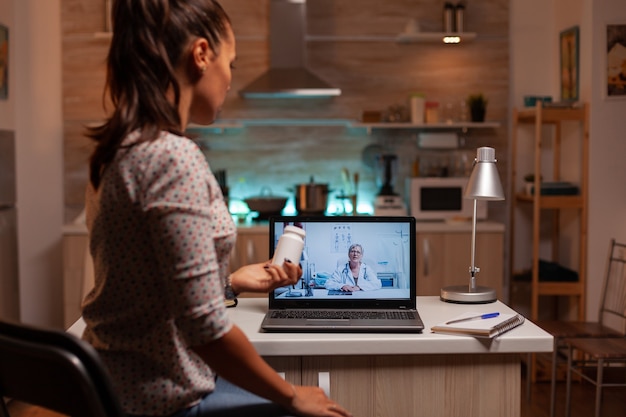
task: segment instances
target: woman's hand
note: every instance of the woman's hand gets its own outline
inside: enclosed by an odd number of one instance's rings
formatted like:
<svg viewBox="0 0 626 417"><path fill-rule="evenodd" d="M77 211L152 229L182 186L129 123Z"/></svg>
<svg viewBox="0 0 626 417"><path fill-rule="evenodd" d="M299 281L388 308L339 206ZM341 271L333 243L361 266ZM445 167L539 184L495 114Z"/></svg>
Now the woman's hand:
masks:
<svg viewBox="0 0 626 417"><path fill-rule="evenodd" d="M312 386L295 386L287 382L282 378L264 361L239 327L234 325L231 330L218 339L192 348L215 372L236 385L244 389L280 405L289 410L295 415L303 417L351 417L350 413L334 401L328 398L322 389Z"/></svg>
<svg viewBox="0 0 626 417"><path fill-rule="evenodd" d="M295 394L289 408L297 414L302 416L311 417L351 417L352 415L349 411L327 397L321 388L310 386L294 386Z"/></svg>
<svg viewBox="0 0 626 417"><path fill-rule="evenodd" d="M300 266L288 261L281 266L272 264L269 262L246 265L231 274L231 286L236 293L247 292L252 292L267 293L277 288L289 285L294 285L302 275L302 270Z"/></svg>

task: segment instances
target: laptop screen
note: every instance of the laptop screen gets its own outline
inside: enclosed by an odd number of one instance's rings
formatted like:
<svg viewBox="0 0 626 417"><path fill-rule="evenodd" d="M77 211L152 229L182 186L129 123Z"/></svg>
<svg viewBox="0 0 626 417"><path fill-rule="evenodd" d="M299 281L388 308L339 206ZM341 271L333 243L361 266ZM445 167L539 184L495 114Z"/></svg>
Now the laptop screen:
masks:
<svg viewBox="0 0 626 417"><path fill-rule="evenodd" d="M270 255L273 256L275 248L285 226L294 225L305 230L305 243L300 263L304 274L295 285L275 289L270 295L270 308L327 307L340 308L415 306L415 219L411 217L382 217L378 216L358 217L301 217L281 216L270 218Z"/></svg>

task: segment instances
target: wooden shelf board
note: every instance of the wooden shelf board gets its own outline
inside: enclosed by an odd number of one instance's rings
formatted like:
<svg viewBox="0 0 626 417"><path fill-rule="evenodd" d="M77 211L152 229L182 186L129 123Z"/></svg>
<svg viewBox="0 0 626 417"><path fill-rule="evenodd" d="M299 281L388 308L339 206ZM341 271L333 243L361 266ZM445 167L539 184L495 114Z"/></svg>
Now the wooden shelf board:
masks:
<svg viewBox="0 0 626 417"><path fill-rule="evenodd" d="M583 294L585 290L580 282L538 282L538 295L578 295Z"/></svg>
<svg viewBox="0 0 626 417"><path fill-rule="evenodd" d="M351 128L361 128L366 130L368 134L375 130L400 129L411 129L423 131L443 131L460 130L464 132L470 129L492 129L499 128L502 124L498 121L488 121L484 122L461 122L447 123L443 122L439 123L434 123L414 124L407 122L396 122L398 123L387 122L369 123L355 122L350 125Z"/></svg>
<svg viewBox="0 0 626 417"><path fill-rule="evenodd" d="M545 209L566 209L571 208L575 209L583 207L583 200L580 195L566 196L551 196L541 195L539 199L540 208ZM521 202L534 203L535 197L526 193L516 193L516 199Z"/></svg>
<svg viewBox="0 0 626 417"><path fill-rule="evenodd" d="M542 123L558 123L564 121L583 121L585 117L585 112L584 108L542 108ZM518 111L517 118L520 123L534 123L536 120L538 111L535 107Z"/></svg>
<svg viewBox="0 0 626 417"><path fill-rule="evenodd" d="M364 129L368 135L374 130L399 129L410 129L422 131L450 131L459 130L465 132L471 129L495 129L501 127L501 122L497 121L475 122L465 122L422 124L414 124L406 122L393 123L389 122L367 123L360 122L347 119L313 119L300 118L294 119L285 118L283 119L249 119L227 120L219 120L212 124L207 126L192 124L188 125L188 131L198 133L222 133L227 129L241 129L252 126L266 126L270 127L293 126L332 127L330 126L344 127L350 129Z"/></svg>
<svg viewBox="0 0 626 417"><path fill-rule="evenodd" d="M418 33L402 33L397 36L396 41L399 43L439 43L452 45L465 43L473 41L476 37L476 33L468 32L422 32ZM458 38L458 42L446 43L443 38Z"/></svg>

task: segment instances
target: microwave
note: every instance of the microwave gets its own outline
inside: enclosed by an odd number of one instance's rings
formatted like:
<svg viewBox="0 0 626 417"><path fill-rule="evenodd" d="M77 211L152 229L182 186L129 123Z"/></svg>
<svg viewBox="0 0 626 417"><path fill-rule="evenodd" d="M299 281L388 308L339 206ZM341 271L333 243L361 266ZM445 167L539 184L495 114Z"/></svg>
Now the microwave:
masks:
<svg viewBox="0 0 626 417"><path fill-rule="evenodd" d="M463 194L469 178L463 177L414 177L406 179L406 193L410 214L418 220L450 220L467 218L471 219L473 215L473 199L464 199ZM487 219L487 202L483 200L477 200L477 219Z"/></svg>

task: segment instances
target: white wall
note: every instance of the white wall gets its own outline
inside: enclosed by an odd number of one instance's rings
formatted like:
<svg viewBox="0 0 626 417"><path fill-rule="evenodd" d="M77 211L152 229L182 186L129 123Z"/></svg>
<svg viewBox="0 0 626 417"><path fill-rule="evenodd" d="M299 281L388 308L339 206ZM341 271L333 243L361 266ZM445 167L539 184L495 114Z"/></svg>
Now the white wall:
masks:
<svg viewBox="0 0 626 417"><path fill-rule="evenodd" d="M63 322L61 229L63 220L63 144L62 105L60 0L0 0L0 20L9 26L10 51L9 100L0 104L0 128L15 130L16 146L17 194L21 320L29 323L61 327Z"/></svg>
<svg viewBox="0 0 626 417"><path fill-rule="evenodd" d="M559 32L577 24L580 29L580 100L590 103L591 115L590 122L588 247L587 266L587 319L593 320L597 319L602 281L604 277L609 240L613 237L626 243L626 188L623 184L626 172L626 100L608 102L603 96L605 76L606 34L606 23L626 23L626 8L623 0L511 0L511 54L512 78L511 99L512 107L521 106L524 94L548 94L558 99L560 78L558 72L559 49L557 40ZM516 242L530 241L529 226L516 218ZM530 153L522 156L529 160ZM523 175L523 167L517 173Z"/></svg>
<svg viewBox="0 0 626 417"><path fill-rule="evenodd" d="M591 20L593 49L591 53L590 71L591 123L590 146L590 190L589 205L590 209L589 226L589 262L587 316L596 319L601 289L600 283L604 276L609 239L613 238L626 243L626 188L624 184L626 176L626 100L610 101L604 97L606 74L606 25L610 23L626 24L626 5L623 0L606 0L598 1L586 0L591 3L589 16Z"/></svg>
<svg viewBox="0 0 626 417"><path fill-rule="evenodd" d="M510 74L511 78L510 95L510 108L522 108L524 95L539 95L558 96L557 62L555 55L558 51L554 34L554 9L552 3L545 0L512 0L510 11ZM516 160L517 182L509 192L508 197L523 186L522 177L533 170L533 142L532 129L517 130ZM532 229L528 223L529 215L517 212L514 219L509 219L509 224L515 221L515 242L532 242ZM516 244L513 270L518 271L528 267L532 255L531 246ZM513 160L511 145L509 159ZM510 262L511 254L507 252L507 258ZM509 227L506 233L510 233Z"/></svg>

